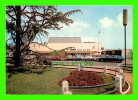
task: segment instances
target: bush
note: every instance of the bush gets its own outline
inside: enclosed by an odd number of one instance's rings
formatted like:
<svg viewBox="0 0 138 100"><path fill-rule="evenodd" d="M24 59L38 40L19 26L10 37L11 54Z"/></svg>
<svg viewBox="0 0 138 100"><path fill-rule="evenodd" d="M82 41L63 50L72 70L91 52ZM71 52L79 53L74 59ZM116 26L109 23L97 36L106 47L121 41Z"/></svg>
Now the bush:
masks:
<svg viewBox="0 0 138 100"><path fill-rule="evenodd" d="M47 66L38 66L34 65L36 66L30 65L26 65L28 66L22 66L15 68L17 67L7 67L6 72L13 73L18 72L22 72L27 74L32 73L42 74L46 69Z"/></svg>
<svg viewBox="0 0 138 100"><path fill-rule="evenodd" d="M46 68L46 66L27 66L23 68L27 70L25 71L28 71L32 73L42 74L45 70Z"/></svg>
<svg viewBox="0 0 138 100"><path fill-rule="evenodd" d="M62 82L65 80L67 80L69 82L69 86L88 86L99 85L104 83L104 81L103 77L96 73L85 71L72 71L74 72L70 72L70 76L67 77L63 79L59 82L59 85L62 86Z"/></svg>

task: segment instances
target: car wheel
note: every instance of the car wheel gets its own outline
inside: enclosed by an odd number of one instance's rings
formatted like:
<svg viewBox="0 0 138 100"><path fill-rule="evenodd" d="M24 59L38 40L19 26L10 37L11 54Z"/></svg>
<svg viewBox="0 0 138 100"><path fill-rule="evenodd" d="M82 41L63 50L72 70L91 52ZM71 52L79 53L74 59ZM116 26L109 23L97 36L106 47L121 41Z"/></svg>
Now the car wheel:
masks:
<svg viewBox="0 0 138 100"><path fill-rule="evenodd" d="M123 61L119 60L118 59L118 63L121 63Z"/></svg>
<svg viewBox="0 0 138 100"><path fill-rule="evenodd" d="M99 59L96 59L96 61L99 61Z"/></svg>
<svg viewBox="0 0 138 100"><path fill-rule="evenodd" d="M102 60L101 58L101 62L104 62L103 58Z"/></svg>

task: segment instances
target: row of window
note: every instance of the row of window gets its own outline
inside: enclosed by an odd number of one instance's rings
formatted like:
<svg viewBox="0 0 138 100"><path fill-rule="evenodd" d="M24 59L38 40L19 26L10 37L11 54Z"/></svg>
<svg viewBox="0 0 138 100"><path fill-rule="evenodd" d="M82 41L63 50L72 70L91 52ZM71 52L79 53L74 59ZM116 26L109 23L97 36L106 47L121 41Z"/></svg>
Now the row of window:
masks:
<svg viewBox="0 0 138 100"><path fill-rule="evenodd" d="M70 49L70 51L90 51L90 49ZM92 49L95 49L95 46L93 46Z"/></svg>
<svg viewBox="0 0 138 100"><path fill-rule="evenodd" d="M77 51L90 51L90 49L77 49Z"/></svg>

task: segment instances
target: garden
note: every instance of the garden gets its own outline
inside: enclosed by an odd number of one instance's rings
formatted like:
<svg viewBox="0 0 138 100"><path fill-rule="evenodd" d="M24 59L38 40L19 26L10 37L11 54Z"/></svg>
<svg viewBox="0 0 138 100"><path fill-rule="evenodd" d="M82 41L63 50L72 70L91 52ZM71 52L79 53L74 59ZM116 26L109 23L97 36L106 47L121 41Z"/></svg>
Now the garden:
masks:
<svg viewBox="0 0 138 100"><path fill-rule="evenodd" d="M60 90L62 89L61 85L62 81L66 80L69 81L69 85L72 86L91 86L103 84L109 83L114 81L114 78L110 76L102 74L98 74L93 72L85 71L77 71L76 69L72 69L54 68L47 67L43 69L44 71L40 73L39 72L40 69L35 69L38 71L35 71L28 73L28 71L21 72L15 71L13 75L11 76L10 77L8 76L12 74L8 72L7 71L6 78L6 93L9 94L61 94L62 91ZM92 88L74 89L70 89L73 93L74 94L97 94L102 93L106 91L111 90L114 86L114 84L111 85L102 87Z"/></svg>

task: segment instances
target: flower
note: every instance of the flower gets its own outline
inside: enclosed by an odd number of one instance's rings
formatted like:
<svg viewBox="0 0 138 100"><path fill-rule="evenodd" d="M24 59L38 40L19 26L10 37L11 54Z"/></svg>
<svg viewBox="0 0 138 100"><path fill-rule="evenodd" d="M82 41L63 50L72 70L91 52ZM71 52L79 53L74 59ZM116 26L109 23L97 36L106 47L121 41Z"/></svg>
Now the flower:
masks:
<svg viewBox="0 0 138 100"><path fill-rule="evenodd" d="M104 83L104 81L103 77L96 73L87 71L72 71L71 73L70 71L70 76L67 77L62 79L59 83L60 87L61 86L63 81L66 80L69 82L69 86L88 86L99 85Z"/></svg>

